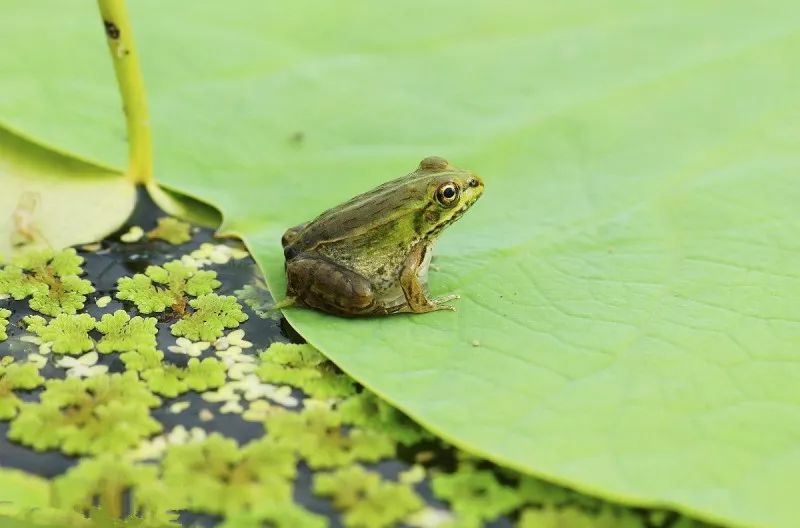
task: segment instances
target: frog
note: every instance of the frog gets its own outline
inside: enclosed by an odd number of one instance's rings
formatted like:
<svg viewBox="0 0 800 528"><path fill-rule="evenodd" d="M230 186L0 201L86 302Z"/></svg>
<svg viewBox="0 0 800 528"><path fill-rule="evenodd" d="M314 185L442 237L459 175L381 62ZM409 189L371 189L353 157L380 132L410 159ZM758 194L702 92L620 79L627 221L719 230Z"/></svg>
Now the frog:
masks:
<svg viewBox="0 0 800 528"><path fill-rule="evenodd" d="M298 305L345 317L376 316L405 313L419 314L443 310L456 310L452 302L460 297L455 293L432 299L426 291L433 247L444 229L459 219L483 195L484 185L482 179L471 171L455 168L443 157L431 156L422 160L414 171L378 186L320 214L312 220L287 229L282 238L287 284L286 296L280 307Z"/></svg>

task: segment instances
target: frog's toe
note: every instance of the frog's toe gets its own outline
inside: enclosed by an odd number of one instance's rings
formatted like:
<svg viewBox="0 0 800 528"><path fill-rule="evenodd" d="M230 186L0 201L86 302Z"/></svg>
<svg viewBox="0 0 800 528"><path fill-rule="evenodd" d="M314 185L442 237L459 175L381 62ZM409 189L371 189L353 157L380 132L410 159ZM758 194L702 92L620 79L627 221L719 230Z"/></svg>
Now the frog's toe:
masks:
<svg viewBox="0 0 800 528"><path fill-rule="evenodd" d="M456 300L460 298L460 296L455 294L450 295L443 296L432 300L432 305L435 306L434 310L443 310L456 311L456 306L446 303Z"/></svg>
<svg viewBox="0 0 800 528"><path fill-rule="evenodd" d="M451 301L460 299L460 296L456 294L452 294L448 295L436 298L433 302L436 304L443 304Z"/></svg>

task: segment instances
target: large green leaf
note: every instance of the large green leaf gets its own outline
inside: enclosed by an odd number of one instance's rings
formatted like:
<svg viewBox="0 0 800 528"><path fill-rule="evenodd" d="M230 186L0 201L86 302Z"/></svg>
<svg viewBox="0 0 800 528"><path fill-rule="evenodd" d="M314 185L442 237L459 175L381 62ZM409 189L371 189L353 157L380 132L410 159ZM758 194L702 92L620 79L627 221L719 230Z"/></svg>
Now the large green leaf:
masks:
<svg viewBox="0 0 800 528"><path fill-rule="evenodd" d="M0 104L14 116L35 109L44 120L43 125L66 132L71 141L55 142L56 149L41 143L49 139L36 128L23 127L24 131L34 130L37 142L12 124L14 119L5 120L0 127L0 263L19 247L30 245L60 247L95 241L121 226L133 210L135 191L133 182L108 165L91 161L91 156L75 156L68 154L73 148L82 128L91 127L94 133L108 134L110 140L124 148L124 133L116 129L124 123L120 117L113 128L90 123L92 113L73 105L70 90L80 91L82 97L91 99L98 91L104 93L108 107L102 109L102 117L119 115L119 95L112 91L108 82L97 84L81 82L53 83L49 81L81 74L80 61L67 46L55 45L45 54L28 53L38 44L44 52L45 41L28 34L24 40L18 39L19 48L9 44L0 54ZM73 28L68 20L42 12L39 21L29 20L22 3L5 1L0 4L3 14L0 18L0 33L22 29L30 24L43 24L43 31L51 31L46 24L52 24L53 35L84 39L85 27L81 24ZM106 56L100 69L110 81L110 60ZM33 81L30 77L33 72L45 76ZM65 111L72 118L60 122ZM98 157L107 160L112 151ZM98 32L101 47L103 43L102 32ZM72 126L76 119L82 126Z"/></svg>
<svg viewBox="0 0 800 528"><path fill-rule="evenodd" d="M135 199L134 185L118 172L44 147L0 126L0 263L18 247L32 245L61 247L94 241L121 226L132 211Z"/></svg>
<svg viewBox="0 0 800 528"><path fill-rule="evenodd" d="M280 295L283 285L279 237L284 229L376 183L411 170L421 157L436 153L483 175L487 194L441 241L432 290L462 294L458 312L351 322L301 310L286 311L291 324L345 370L447 439L506 464L589 492L630 503L668 505L709 518L744 525L792 526L800 513L794 491L800 484L800 253L800 185L800 10L788 0L755 6L745 1L457 2L206 2L139 0L131 6L149 88L158 181L221 207L226 231L242 233ZM96 16L90 5L6 0L0 31L18 54L0 53L0 118L43 139L93 158L119 163L123 149L114 107L116 96ZM59 35L58 46L39 37L43 34Z"/></svg>
<svg viewBox="0 0 800 528"><path fill-rule="evenodd" d="M51 490L49 482L44 478L13 469L1 468L0 473L0 526L6 527L7 520L4 516L50 506Z"/></svg>

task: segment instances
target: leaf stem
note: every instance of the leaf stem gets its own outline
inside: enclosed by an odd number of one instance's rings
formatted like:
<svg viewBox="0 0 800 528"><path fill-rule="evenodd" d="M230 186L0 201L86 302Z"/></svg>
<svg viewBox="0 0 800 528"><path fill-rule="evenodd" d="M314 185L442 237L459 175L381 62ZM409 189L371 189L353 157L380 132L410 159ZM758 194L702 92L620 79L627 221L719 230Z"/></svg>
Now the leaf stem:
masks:
<svg viewBox="0 0 800 528"><path fill-rule="evenodd" d="M130 21L124 0L97 0L100 10L122 100L126 120L129 149L129 163L127 177L136 184L150 184L153 180L153 161L152 140L143 78L133 37Z"/></svg>

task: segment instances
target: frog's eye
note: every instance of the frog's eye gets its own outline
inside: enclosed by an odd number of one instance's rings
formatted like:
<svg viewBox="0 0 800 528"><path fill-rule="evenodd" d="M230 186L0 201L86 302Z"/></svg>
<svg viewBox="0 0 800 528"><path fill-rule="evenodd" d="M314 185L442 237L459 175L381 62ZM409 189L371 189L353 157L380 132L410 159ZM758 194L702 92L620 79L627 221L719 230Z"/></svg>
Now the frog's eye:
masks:
<svg viewBox="0 0 800 528"><path fill-rule="evenodd" d="M446 182L438 187L435 194L436 200L444 207L451 207L457 203L458 201L460 189L454 182Z"/></svg>

